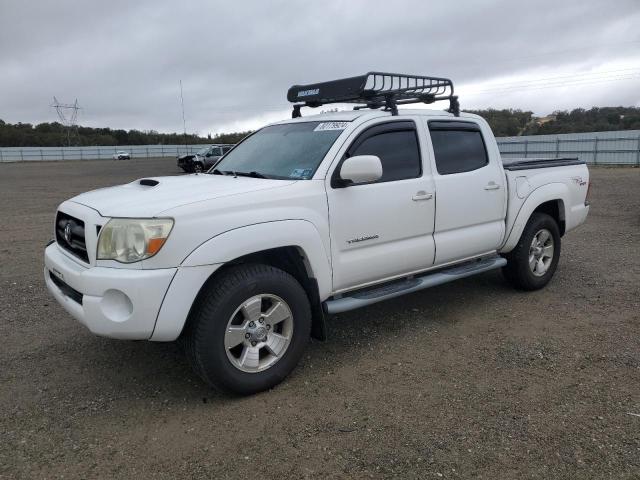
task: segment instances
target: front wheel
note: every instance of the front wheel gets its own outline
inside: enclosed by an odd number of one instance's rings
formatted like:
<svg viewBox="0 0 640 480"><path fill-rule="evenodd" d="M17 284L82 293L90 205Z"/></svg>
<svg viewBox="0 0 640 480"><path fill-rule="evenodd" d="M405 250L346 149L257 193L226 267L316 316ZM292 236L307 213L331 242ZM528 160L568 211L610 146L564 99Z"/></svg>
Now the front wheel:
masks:
<svg viewBox="0 0 640 480"><path fill-rule="evenodd" d="M542 288L550 281L554 274L559 260L561 245L560 233L556 221L550 216L543 213L535 212L529 220L516 247L505 256L508 263L503 269L504 276L517 288L525 290L536 290Z"/></svg>
<svg viewBox="0 0 640 480"><path fill-rule="evenodd" d="M283 271L267 265L253 264L232 267L205 286L190 316L184 337L187 355L195 371L210 385L221 390L241 394L251 394L273 387L282 381L295 367L301 357L310 335L311 321L311 309L306 293L294 277Z"/></svg>
<svg viewBox="0 0 640 480"><path fill-rule="evenodd" d="M196 173L202 173L204 170L203 164L199 162L195 162L193 166L193 171Z"/></svg>

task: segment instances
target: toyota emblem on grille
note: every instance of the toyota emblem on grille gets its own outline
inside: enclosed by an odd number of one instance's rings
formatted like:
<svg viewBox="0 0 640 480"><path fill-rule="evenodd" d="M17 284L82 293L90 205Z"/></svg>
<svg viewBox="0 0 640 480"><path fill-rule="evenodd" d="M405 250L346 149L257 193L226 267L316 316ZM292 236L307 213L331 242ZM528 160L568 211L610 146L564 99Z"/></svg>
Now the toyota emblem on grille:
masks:
<svg viewBox="0 0 640 480"><path fill-rule="evenodd" d="M70 222L67 222L64 228L64 237L65 241L69 244L71 244L72 234L72 227Z"/></svg>

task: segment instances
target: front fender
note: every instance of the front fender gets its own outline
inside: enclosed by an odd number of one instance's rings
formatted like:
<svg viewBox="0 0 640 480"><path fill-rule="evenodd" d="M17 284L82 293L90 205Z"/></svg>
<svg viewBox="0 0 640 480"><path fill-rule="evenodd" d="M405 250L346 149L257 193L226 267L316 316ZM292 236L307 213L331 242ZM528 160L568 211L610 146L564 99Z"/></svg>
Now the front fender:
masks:
<svg viewBox="0 0 640 480"><path fill-rule="evenodd" d="M517 213L509 214L515 216L515 220L507 221L507 234L506 239L499 251L505 253L511 251L517 244L530 217L537 207L546 202L560 199L563 206L569 205L570 194L567 185L563 183L551 183L542 186L532 191L526 198L521 205ZM564 215L565 211L560 214Z"/></svg>
<svg viewBox="0 0 640 480"><path fill-rule="evenodd" d="M304 220L282 220L251 225L224 232L210 239L199 246L184 259L181 266L189 267L227 263L242 256L274 248L289 246L297 247L301 250L311 271L309 275L317 280L320 299L326 299L331 294L331 269L329 257L325 249L319 232L311 222Z"/></svg>

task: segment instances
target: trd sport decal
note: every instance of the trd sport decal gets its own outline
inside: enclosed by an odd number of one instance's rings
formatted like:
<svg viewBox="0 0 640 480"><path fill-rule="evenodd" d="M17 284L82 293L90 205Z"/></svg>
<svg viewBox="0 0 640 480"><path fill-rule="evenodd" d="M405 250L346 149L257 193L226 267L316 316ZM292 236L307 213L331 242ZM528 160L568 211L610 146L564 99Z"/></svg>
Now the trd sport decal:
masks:
<svg viewBox="0 0 640 480"><path fill-rule="evenodd" d="M577 185L582 186L586 185L588 183L581 178L583 177L575 176L577 177L572 177L572 179Z"/></svg>
<svg viewBox="0 0 640 480"><path fill-rule="evenodd" d="M373 235L355 238L350 240L347 240L347 243L350 244L357 243L369 240L378 239L379 235L375 234L377 235Z"/></svg>

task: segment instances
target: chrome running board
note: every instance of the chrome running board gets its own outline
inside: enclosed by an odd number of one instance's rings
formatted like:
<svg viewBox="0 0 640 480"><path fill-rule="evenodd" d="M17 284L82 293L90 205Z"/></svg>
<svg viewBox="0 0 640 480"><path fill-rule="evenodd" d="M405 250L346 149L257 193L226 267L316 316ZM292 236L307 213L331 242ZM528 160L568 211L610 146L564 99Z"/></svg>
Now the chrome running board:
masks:
<svg viewBox="0 0 640 480"><path fill-rule="evenodd" d="M429 288L463 278L505 266L507 262L503 257L495 256L465 263L429 273L390 282L382 285L347 293L340 297L327 300L323 303L325 312L329 314L335 314L352 310L410 293Z"/></svg>

